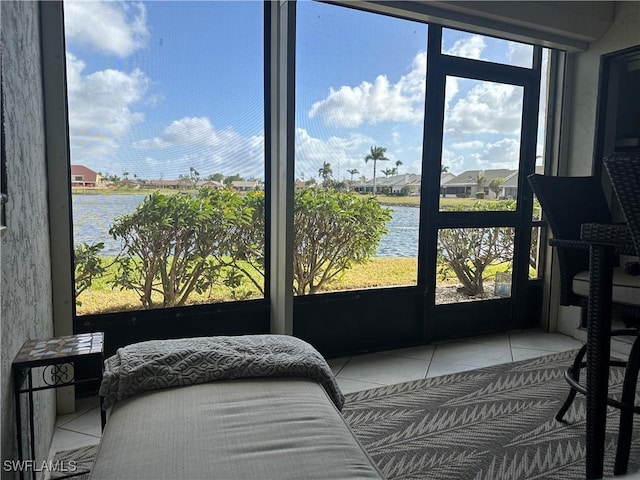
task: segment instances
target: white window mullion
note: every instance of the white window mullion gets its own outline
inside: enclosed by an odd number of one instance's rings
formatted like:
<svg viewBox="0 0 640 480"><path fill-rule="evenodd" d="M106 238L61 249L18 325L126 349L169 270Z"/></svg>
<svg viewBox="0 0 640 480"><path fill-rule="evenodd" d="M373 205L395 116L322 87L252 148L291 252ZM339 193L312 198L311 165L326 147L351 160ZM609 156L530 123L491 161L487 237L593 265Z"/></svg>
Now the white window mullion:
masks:
<svg viewBox="0 0 640 480"><path fill-rule="evenodd" d="M41 23L45 129L48 196L49 202L49 230L52 279L51 283L54 336L73 335L73 321L75 302L73 284L73 261L69 247L72 243L71 228L70 176L68 138L67 126L68 122L66 92L66 75L63 14L62 2L40 2ZM75 411L75 387L68 386L56 389L57 414L65 414Z"/></svg>
<svg viewBox="0 0 640 480"><path fill-rule="evenodd" d="M293 258L293 205L295 128L294 123L295 99L295 2L291 1L270 2L271 13L269 62L270 61L270 128L271 207L270 290L271 314L271 332L281 334L293 334Z"/></svg>
<svg viewBox="0 0 640 480"><path fill-rule="evenodd" d="M43 78L45 105L44 110L46 137L46 157L48 176L50 240L52 270L55 274L55 278L52 282L52 297L55 335L69 335L73 333L74 295L71 251L69 247L72 241L71 236L70 176L68 153L66 78L62 2L41 2L41 24L42 44Z"/></svg>

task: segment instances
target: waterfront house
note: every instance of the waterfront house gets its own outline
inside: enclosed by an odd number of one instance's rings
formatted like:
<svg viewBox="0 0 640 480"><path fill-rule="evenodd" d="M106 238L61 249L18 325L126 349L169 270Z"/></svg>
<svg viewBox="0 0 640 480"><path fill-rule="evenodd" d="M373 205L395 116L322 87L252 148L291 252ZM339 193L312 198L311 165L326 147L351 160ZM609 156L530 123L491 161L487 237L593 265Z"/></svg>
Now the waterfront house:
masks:
<svg viewBox="0 0 640 480"><path fill-rule="evenodd" d="M495 179L501 179L504 181L509 178L517 176L517 170L503 169L490 169L486 170L467 170L444 183L443 188L444 197L472 198L479 192L488 197L493 195L489 187L490 183Z"/></svg>
<svg viewBox="0 0 640 480"><path fill-rule="evenodd" d="M259 186L259 182L255 180L235 180L231 182L231 188L239 192L246 192L250 191L257 190Z"/></svg>
<svg viewBox="0 0 640 480"><path fill-rule="evenodd" d="M100 175L96 172L83 165L70 165L71 181L71 187L95 187L100 180Z"/></svg>
<svg viewBox="0 0 640 480"><path fill-rule="evenodd" d="M185 185L182 180L174 179L153 179L147 181L146 184L153 187L177 189Z"/></svg>

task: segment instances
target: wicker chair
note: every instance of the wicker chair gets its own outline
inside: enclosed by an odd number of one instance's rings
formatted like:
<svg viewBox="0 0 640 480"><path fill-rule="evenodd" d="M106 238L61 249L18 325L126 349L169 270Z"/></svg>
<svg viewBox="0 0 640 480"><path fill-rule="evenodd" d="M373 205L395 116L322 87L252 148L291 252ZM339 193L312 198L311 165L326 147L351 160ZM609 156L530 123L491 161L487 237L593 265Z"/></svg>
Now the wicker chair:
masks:
<svg viewBox="0 0 640 480"><path fill-rule="evenodd" d="M553 235L548 244L556 248L560 271L560 293L559 304L565 306L577 306L581 308L581 325L586 327L586 313L588 301L589 281L589 244L580 239L581 225L587 223L612 224L612 217L600 181L594 177L556 177L533 174L528 177L529 183L540 203ZM613 291L612 309L624 320L627 328L612 330L611 335L637 336L640 328L640 305L632 305L628 301L634 286L640 287L640 278L626 275L623 268L617 267L614 271L614 283L618 285ZM567 399L556 415L556 420L564 422L564 416L571 405L578 391L584 392L584 387L580 386L580 370L585 367L586 344L578 352L572 365L565 373L570 389ZM626 366L626 362L611 360L610 366Z"/></svg>
<svg viewBox="0 0 640 480"><path fill-rule="evenodd" d="M631 234L636 253L640 258L640 151L631 153L614 153L605 158L604 162L605 168L611 180L612 185ZM626 474L630 450L634 413L640 413L640 407L634 405L636 392L638 373L640 366L640 336L634 343L628 359L621 400L622 406L621 411L617 450L614 474ZM640 304L640 295L635 298L636 302Z"/></svg>

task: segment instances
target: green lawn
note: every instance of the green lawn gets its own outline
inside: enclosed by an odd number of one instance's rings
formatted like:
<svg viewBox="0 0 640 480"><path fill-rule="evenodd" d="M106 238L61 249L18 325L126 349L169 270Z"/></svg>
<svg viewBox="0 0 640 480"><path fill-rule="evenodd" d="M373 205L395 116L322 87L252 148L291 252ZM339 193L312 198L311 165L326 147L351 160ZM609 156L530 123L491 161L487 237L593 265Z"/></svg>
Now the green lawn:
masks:
<svg viewBox="0 0 640 480"><path fill-rule="evenodd" d="M348 290L386 286L415 285L417 276L417 260L410 258L374 258L364 264L356 265L327 287L324 291ZM78 314L102 313L136 309L141 307L138 294L131 290L122 290L113 286L110 280L115 272L115 267L110 267L105 276L94 281L92 287L81 294L79 298L82 304L77 307ZM201 294L193 293L188 304L192 304L227 301L232 299L231 292L228 288L221 285L214 288L209 292ZM247 293L253 298L259 298L262 294L247 281L240 289L240 293ZM159 293L155 298L161 301ZM113 259L105 259L106 264Z"/></svg>
<svg viewBox="0 0 640 480"><path fill-rule="evenodd" d="M357 265L346 271L336 280L322 290L326 292L330 291L349 290L394 286L408 286L416 284L417 276L417 260L413 258L372 258L366 263ZM105 276L94 281L92 287L81 294L79 300L83 303L76 308L79 315L112 312L141 309L141 305L138 295L132 290L122 290L113 286L110 280L115 272L115 268L111 267ZM205 293L201 294L193 293L188 304L212 303L232 300L231 291L226 287L220 285ZM240 289L240 293L247 293L250 298L257 298L261 296L260 292L247 281ZM493 278L496 272L509 269L509 263L492 265L485 272L487 278ZM454 273L449 273L444 280L438 276L438 285L458 283ZM159 303L161 299L159 294L155 297Z"/></svg>
<svg viewBox="0 0 640 480"><path fill-rule="evenodd" d="M374 258L364 264L354 266L329 285L323 291L350 290L390 286L415 285L417 277L417 258ZM79 300L83 303L76 308L79 314L88 314L140 309L141 304L138 294L132 290L121 290L113 285L110 279L115 275L115 267L111 267L103 278L95 280L91 288L81 294ZM193 293L188 301L192 304L226 301L233 299L231 289L221 285L201 294ZM391 206L396 205L419 206L419 196L377 196L380 203ZM492 199L481 200L457 198L440 199L442 207L468 206L470 211L476 202L496 202ZM236 292L243 298L257 298L262 295L249 281ZM485 277L492 278L496 271L505 271L509 265L502 264L488 267ZM452 271L443 278L439 277L438 284L458 284L457 280ZM120 189L109 193L121 194L126 193L152 193L148 190L134 189ZM162 300L159 293L156 297L158 303ZM106 264L114 259L104 258Z"/></svg>
<svg viewBox="0 0 640 480"><path fill-rule="evenodd" d="M474 198L439 198L439 204L441 209L445 209L455 207L467 207L468 210L472 210L474 205L479 202L496 202L496 199L492 197L479 200ZM381 204L392 206L396 205L407 206L419 206L420 200L420 196L400 196L378 195L376 197Z"/></svg>

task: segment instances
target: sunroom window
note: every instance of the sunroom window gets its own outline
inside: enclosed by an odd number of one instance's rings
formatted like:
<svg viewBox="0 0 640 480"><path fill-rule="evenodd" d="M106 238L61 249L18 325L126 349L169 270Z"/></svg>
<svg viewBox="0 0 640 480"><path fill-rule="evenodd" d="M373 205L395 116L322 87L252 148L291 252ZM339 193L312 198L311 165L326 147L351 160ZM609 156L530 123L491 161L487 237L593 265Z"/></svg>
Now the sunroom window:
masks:
<svg viewBox="0 0 640 480"><path fill-rule="evenodd" d="M337 351L374 348L515 325L515 305L529 304L529 287L541 274L538 250L543 230L522 187L525 176L543 163L546 58L539 47L427 23L417 15L394 16L366 10L373 5L314 2L64 2L70 170L75 294L74 329L110 329L115 323L137 327L136 338L154 333L148 329L160 325L164 336L277 330L326 343ZM457 253L455 242L467 243L478 238L476 248ZM455 270L480 263L471 280Z"/></svg>
<svg viewBox="0 0 640 480"><path fill-rule="evenodd" d="M81 165L85 172L82 184L72 178L73 244L75 252L76 311L78 315L140 310L264 297L264 276L264 51L263 38L264 8L261 2L64 2L71 171ZM87 175L92 175L95 181L88 184Z"/></svg>
<svg viewBox="0 0 640 480"><path fill-rule="evenodd" d="M425 100L427 25L406 20L315 2L300 2L297 7L296 66L295 232L294 261L294 292L299 295L314 293L416 284L423 146L423 132Z"/></svg>

